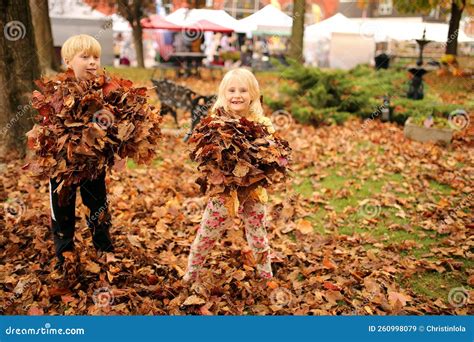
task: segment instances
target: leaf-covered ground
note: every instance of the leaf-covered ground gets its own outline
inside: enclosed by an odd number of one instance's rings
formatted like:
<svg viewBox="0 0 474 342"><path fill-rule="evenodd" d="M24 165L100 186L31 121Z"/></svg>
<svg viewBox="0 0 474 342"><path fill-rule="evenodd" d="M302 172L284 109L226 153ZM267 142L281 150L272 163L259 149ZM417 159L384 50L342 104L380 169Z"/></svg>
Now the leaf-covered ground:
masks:
<svg viewBox="0 0 474 342"><path fill-rule="evenodd" d="M38 184L21 171L23 161L13 160L1 167L0 200L6 210L0 210L0 306L4 314L117 314L121 315L138 314L282 314L315 315L472 314L474 296L472 195L474 172L473 125L457 134L454 143L449 146L415 142L404 139L402 128L393 124L352 120L341 126L313 128L279 118L278 128L293 148L293 178L269 191L268 230L274 257L275 279L267 283L255 278L252 258L243 235L243 228L238 219L211 254L201 284L186 285L181 281L190 245L195 235L205 204L194 181L197 177L194 164L190 161L188 147L182 140L186 130L175 128L170 118L166 118L163 140L159 147L159 158L149 167L138 167L130 162L126 171L109 173L108 183L113 221L112 234L116 243L116 253L101 255L95 253L85 221L86 209L78 200L76 232L77 279L67 285L55 270L52 237L49 230L50 210L47 184ZM211 93L217 82L192 81L189 86L203 93ZM266 75L261 82L264 87L272 87L272 76ZM188 117L181 117L180 123L184 128L188 123Z"/></svg>

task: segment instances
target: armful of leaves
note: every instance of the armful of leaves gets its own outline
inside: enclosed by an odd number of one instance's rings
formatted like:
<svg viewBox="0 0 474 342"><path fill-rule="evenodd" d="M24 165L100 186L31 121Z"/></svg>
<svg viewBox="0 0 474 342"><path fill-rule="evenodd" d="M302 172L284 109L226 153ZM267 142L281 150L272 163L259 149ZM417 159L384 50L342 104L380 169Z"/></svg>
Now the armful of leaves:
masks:
<svg viewBox="0 0 474 342"><path fill-rule="evenodd" d="M216 114L203 119L196 129L190 141L194 145L190 154L191 159L199 164L198 169L202 174L196 181L201 187L201 192L213 195L238 190L248 191L259 186L267 187L274 183L282 182L286 177L291 156L291 149L288 143L276 134L271 135L263 124L248 120L242 117L234 117L218 109Z"/></svg>
<svg viewBox="0 0 474 342"><path fill-rule="evenodd" d="M157 110L147 103L147 89L143 87L133 87L132 82L103 74L92 80L82 81L76 80L72 71L58 75L50 80L40 80L36 82L40 90L33 93L32 105L38 112L35 126L27 134L29 148L35 151L35 157L26 167L36 176L40 178L54 177L62 181L61 187L78 183L85 179L95 179L105 168L113 166L115 160L129 157L141 164L151 162L155 155L155 147L161 136L160 126L161 118Z"/></svg>

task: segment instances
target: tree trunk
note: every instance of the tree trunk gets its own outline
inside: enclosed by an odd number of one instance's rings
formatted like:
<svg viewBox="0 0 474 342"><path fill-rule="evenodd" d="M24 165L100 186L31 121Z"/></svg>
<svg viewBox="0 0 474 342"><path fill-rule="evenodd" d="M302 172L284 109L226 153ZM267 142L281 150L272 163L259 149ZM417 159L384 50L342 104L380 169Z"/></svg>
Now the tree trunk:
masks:
<svg viewBox="0 0 474 342"><path fill-rule="evenodd" d="M19 152L20 156L24 156L26 139L25 133L32 127L34 112L30 104L31 93L33 89L33 80L39 78L40 74L39 62L37 57L34 30L28 0L2 0L0 4L0 25L3 29L4 36L0 41L0 158L5 158L10 152Z"/></svg>
<svg viewBox="0 0 474 342"><path fill-rule="evenodd" d="M293 22L291 35L290 46L290 57L299 61L303 61L303 57L302 53L303 49L304 22L305 14L305 0L295 0L293 10Z"/></svg>
<svg viewBox="0 0 474 342"><path fill-rule="evenodd" d="M59 66L54 49L50 17L49 16L48 0L30 0L30 6L32 17L33 26L35 27L35 38L40 66L42 73L50 73L54 71L59 71Z"/></svg>
<svg viewBox="0 0 474 342"><path fill-rule="evenodd" d="M138 67L144 68L144 58L143 45L142 32L142 28L140 24L136 25L137 24L132 24L133 36L134 43L136 54L136 56ZM138 18L138 22L140 21Z"/></svg>
<svg viewBox="0 0 474 342"><path fill-rule="evenodd" d="M459 6L456 0L453 0L451 6L451 15L449 25L447 41L446 45L445 54L457 55L458 38L460 21L465 5L465 0L463 0Z"/></svg>
<svg viewBox="0 0 474 342"><path fill-rule="evenodd" d="M117 3L119 13L128 20L132 28L132 32L133 38L136 54L137 63L139 67L144 67L143 39L142 38L142 29L140 21L142 18L144 13L143 8L147 4L142 0L133 0L130 4L130 1L126 0L118 0Z"/></svg>

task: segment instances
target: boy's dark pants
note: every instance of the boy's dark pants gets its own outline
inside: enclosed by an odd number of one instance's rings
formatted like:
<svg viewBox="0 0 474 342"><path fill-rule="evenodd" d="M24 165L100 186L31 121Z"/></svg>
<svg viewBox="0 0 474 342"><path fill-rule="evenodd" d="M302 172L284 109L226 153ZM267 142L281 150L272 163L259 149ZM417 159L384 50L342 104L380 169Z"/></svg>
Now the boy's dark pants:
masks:
<svg viewBox="0 0 474 342"><path fill-rule="evenodd" d="M92 232L92 236L94 247L99 250L106 251L113 251L113 247L109 232L111 224L111 220L108 208L105 180L105 170L97 179L84 181L78 185L71 186L66 189L63 187L62 191L67 191L67 203L63 206L59 206L59 195L55 191L59 184L56 179L50 178L50 193L51 219L52 230L54 238L56 255L62 263L64 259L62 252L73 250L74 246L75 214L76 188L79 186L83 203L89 208L90 212L87 223Z"/></svg>

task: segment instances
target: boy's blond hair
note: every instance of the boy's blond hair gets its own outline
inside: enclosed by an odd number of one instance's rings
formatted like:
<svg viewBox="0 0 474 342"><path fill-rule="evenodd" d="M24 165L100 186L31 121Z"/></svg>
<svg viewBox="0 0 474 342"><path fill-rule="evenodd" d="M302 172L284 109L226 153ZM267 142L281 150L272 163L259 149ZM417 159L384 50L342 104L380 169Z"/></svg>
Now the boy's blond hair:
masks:
<svg viewBox="0 0 474 342"><path fill-rule="evenodd" d="M99 42L93 37L89 35L83 34L72 36L66 40L61 49L61 55L63 59L66 63L71 61L75 55L84 51L89 54L100 57L101 53L101 47Z"/></svg>
<svg viewBox="0 0 474 342"><path fill-rule="evenodd" d="M229 110L226 106L225 97L225 93L229 83L232 79L236 79L240 81L245 84L248 88L251 100L250 108L248 116L251 117L263 116L263 110L262 106L260 102L260 90L258 82L253 73L246 69L242 68L238 68L229 71L225 74L219 86L218 95L217 99L212 109L214 113L216 109L222 107L227 111Z"/></svg>

